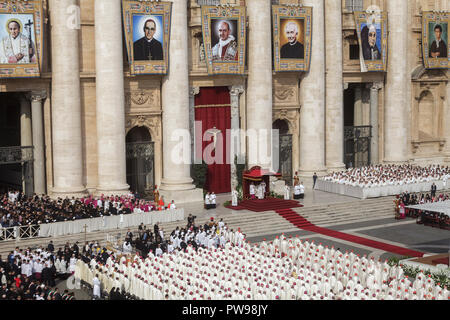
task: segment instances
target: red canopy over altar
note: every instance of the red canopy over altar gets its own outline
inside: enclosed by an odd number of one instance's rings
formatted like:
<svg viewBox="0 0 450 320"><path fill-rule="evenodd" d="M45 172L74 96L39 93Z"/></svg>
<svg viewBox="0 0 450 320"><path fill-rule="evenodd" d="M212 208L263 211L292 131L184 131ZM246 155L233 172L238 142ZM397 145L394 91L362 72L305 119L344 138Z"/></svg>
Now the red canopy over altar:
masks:
<svg viewBox="0 0 450 320"><path fill-rule="evenodd" d="M255 166L248 170L243 172L243 199L249 199L250 197L249 191L249 187L252 182L257 185L264 181L266 185L266 195L270 194L270 176L280 177L283 176L279 173L272 172L269 170L263 169L259 166Z"/></svg>

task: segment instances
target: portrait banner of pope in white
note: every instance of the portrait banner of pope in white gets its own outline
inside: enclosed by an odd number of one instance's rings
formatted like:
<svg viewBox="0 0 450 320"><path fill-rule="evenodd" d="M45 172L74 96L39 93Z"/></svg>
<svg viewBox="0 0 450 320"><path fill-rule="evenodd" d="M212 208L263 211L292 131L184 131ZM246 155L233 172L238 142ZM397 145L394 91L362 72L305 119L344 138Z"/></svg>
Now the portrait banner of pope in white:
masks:
<svg viewBox="0 0 450 320"><path fill-rule="evenodd" d="M243 74L245 67L246 37L246 11L245 7L228 7L202 6L202 31L207 60L207 68L209 74Z"/></svg>
<svg viewBox="0 0 450 320"><path fill-rule="evenodd" d="M36 77L40 77L40 65L42 50L42 2L40 1L16 2L8 2L0 3L0 78L15 78Z"/></svg>

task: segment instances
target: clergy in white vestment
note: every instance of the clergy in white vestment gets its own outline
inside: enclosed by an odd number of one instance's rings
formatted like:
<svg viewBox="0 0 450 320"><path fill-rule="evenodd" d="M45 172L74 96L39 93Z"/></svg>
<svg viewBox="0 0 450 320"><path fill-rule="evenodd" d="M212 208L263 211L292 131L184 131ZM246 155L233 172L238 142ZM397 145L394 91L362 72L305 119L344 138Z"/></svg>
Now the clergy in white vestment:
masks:
<svg viewBox="0 0 450 320"><path fill-rule="evenodd" d="M101 284L99 279L97 275L93 278L93 296L96 298L101 298L101 293L100 286Z"/></svg>
<svg viewBox="0 0 450 320"><path fill-rule="evenodd" d="M252 182L249 187L249 191L251 199L254 200L255 198L256 192L256 188L253 182Z"/></svg>
<svg viewBox="0 0 450 320"><path fill-rule="evenodd" d="M261 187L262 196L263 200L265 198L266 190L266 184L263 180L260 185Z"/></svg>
<svg viewBox="0 0 450 320"><path fill-rule="evenodd" d="M235 190L233 190L232 193L232 206L238 206L238 192Z"/></svg>
<svg viewBox="0 0 450 320"><path fill-rule="evenodd" d="M216 196L214 192L213 192L210 194L211 208L216 208Z"/></svg>
<svg viewBox="0 0 450 320"><path fill-rule="evenodd" d="M210 194L208 191L207 194L205 196L205 207L208 211L211 207L211 203Z"/></svg>
<svg viewBox="0 0 450 320"><path fill-rule="evenodd" d="M290 188L287 184L285 187L284 198L284 200L290 200Z"/></svg>
<svg viewBox="0 0 450 320"><path fill-rule="evenodd" d="M296 185L294 188L294 199L299 200L297 199L301 199L301 190L300 185Z"/></svg>
<svg viewBox="0 0 450 320"><path fill-rule="evenodd" d="M33 42L30 47L30 39L22 33L23 26L18 19L10 19L7 24L7 30L9 35L1 39L0 48L0 64L25 64L36 61L35 55L33 53Z"/></svg>

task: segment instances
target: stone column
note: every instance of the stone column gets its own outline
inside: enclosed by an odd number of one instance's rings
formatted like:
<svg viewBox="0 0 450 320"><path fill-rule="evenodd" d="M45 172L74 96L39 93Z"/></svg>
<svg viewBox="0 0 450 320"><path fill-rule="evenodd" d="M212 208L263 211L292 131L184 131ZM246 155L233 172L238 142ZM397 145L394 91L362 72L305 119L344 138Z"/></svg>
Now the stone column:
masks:
<svg viewBox="0 0 450 320"><path fill-rule="evenodd" d="M195 148L196 144L195 141L196 136L195 135L195 97L198 93L199 95L200 88L198 87L191 87L189 91L189 126L190 130L191 148L191 162L194 163L195 161Z"/></svg>
<svg viewBox="0 0 450 320"><path fill-rule="evenodd" d="M324 0L305 0L302 4L313 8L312 47L310 70L304 77L300 85L301 106L300 117L300 176L306 187L312 187L312 177L315 171L318 176L326 174L325 161L325 98L325 43L324 38L325 24L324 17Z"/></svg>
<svg viewBox="0 0 450 320"><path fill-rule="evenodd" d="M21 147L32 147L33 145L32 129L31 112L30 103L23 94L20 97L20 131ZM22 163L22 188L24 193L30 196L33 192L33 188L32 181L28 180L27 177L30 176L31 164L30 162ZM27 154L27 151L23 150L23 154Z"/></svg>
<svg viewBox="0 0 450 320"><path fill-rule="evenodd" d="M343 161L344 145L344 122L343 89L343 71L342 26L342 0L329 0L325 10L326 28L325 26L326 60L326 130L326 166L329 171L339 171L345 168Z"/></svg>
<svg viewBox="0 0 450 320"><path fill-rule="evenodd" d="M189 90L188 57L188 35L187 6L185 0L173 0L170 50L169 73L164 77L161 90L163 114L162 118L163 122L163 177L160 189L160 194L164 196L166 202L173 200L177 203L203 201L203 191L199 189L195 189L190 173L191 148L189 118Z"/></svg>
<svg viewBox="0 0 450 320"><path fill-rule="evenodd" d="M389 0L387 3L387 8L389 24L389 31L388 44L389 56L386 77L385 116L384 129L385 127L384 150L384 161L390 163L402 163L408 159L408 149L407 145L408 137L408 127L407 122L410 114L407 112L408 96L408 81L410 81L410 75L408 71L408 22L408 5L409 1L399 0Z"/></svg>
<svg viewBox="0 0 450 320"><path fill-rule="evenodd" d="M52 110L53 168L54 186L52 192L54 196L78 196L86 193L83 170L83 155L81 121L80 80L79 53L79 31L68 23L71 19L72 12L67 8L78 5L78 0L50 0L52 60Z"/></svg>
<svg viewBox="0 0 450 320"><path fill-rule="evenodd" d="M32 130L33 136L34 158L34 164L33 168L34 178L34 192L39 195L46 194L46 181L45 158L45 147L43 113L43 101L47 98L47 94L44 90L40 92L33 92L28 96L31 100L32 109Z"/></svg>
<svg viewBox="0 0 450 320"><path fill-rule="evenodd" d="M372 134L370 151L371 157L371 164L379 164L379 131L378 108L378 97L379 91L383 85L380 81L379 83L373 83L370 88L370 124L372 127Z"/></svg>
<svg viewBox="0 0 450 320"><path fill-rule="evenodd" d="M248 45L249 45L248 64L247 97L247 131L256 134L257 140L253 137L249 136L248 151L248 166L251 167L257 165L269 169L272 165L271 155L272 103L272 52L271 48L272 44L270 35L272 32L271 23L271 4L271 0L249 0L246 2L249 22Z"/></svg>
<svg viewBox="0 0 450 320"><path fill-rule="evenodd" d="M95 42L96 64L96 107L98 158L98 179L97 194L123 194L128 193L129 187L126 182L126 157L125 134L125 108L123 62L122 29L122 19L121 0L95 0Z"/></svg>
<svg viewBox="0 0 450 320"><path fill-rule="evenodd" d="M361 86L356 86L358 87L355 87L354 109L354 126L361 126L362 124L362 93Z"/></svg>
<svg viewBox="0 0 450 320"><path fill-rule="evenodd" d="M232 133L231 138L234 139L233 137L236 136L234 147L236 151L232 150L229 151L237 156L238 163L243 162L245 163L245 159L243 159L240 150L241 150L240 123L240 111L239 104L240 96L244 91L243 86L231 86L230 89L231 113L231 127ZM237 169L233 155L233 159L229 159L231 163L231 190L235 190L238 185Z"/></svg>

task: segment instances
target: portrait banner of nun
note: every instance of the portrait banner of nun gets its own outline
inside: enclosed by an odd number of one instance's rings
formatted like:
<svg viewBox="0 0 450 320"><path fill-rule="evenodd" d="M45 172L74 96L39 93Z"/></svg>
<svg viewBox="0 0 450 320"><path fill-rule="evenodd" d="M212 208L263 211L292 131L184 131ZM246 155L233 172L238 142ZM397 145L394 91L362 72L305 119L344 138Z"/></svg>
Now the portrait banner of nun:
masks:
<svg viewBox="0 0 450 320"><path fill-rule="evenodd" d="M355 19L360 50L360 56L361 72L367 72L371 71L380 72L386 71L387 67L387 47L388 43L387 32L387 18L385 14L381 12L370 13L364 12L354 12Z"/></svg>
<svg viewBox="0 0 450 320"><path fill-rule="evenodd" d="M274 68L276 72L302 71L309 72L311 53L312 25L312 7L296 7L280 5L272 5L273 35Z"/></svg>
<svg viewBox="0 0 450 320"><path fill-rule="evenodd" d="M446 13L422 12L422 46L424 65L426 69L448 69L450 64L449 28L450 18L450 14Z"/></svg>
<svg viewBox="0 0 450 320"><path fill-rule="evenodd" d="M123 20L126 46L130 68L131 75L159 74L167 74L169 62L169 49L172 2L148 2L123 0Z"/></svg>
<svg viewBox="0 0 450 320"><path fill-rule="evenodd" d="M246 7L231 7L202 6L202 27L203 41L206 53L206 58L208 74L244 74L245 65L246 39Z"/></svg>
<svg viewBox="0 0 450 320"><path fill-rule="evenodd" d="M40 72L42 65L43 39L43 12L41 0L30 1L24 2L17 2L8 1L0 3L0 78L31 78L40 77Z"/></svg>

